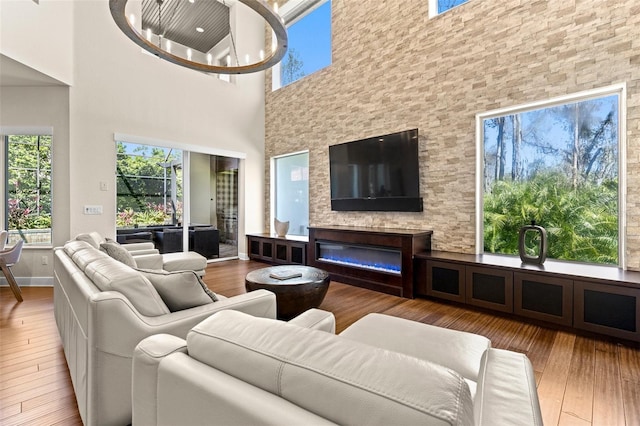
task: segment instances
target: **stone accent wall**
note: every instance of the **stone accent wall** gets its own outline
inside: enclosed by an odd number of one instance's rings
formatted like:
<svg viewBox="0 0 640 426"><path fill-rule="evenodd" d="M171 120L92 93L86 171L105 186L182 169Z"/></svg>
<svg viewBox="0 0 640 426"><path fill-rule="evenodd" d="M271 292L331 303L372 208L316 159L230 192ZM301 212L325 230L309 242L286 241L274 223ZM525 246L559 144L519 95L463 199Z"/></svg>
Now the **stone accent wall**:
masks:
<svg viewBox="0 0 640 426"><path fill-rule="evenodd" d="M333 0L333 65L271 93L271 71L267 71L266 100L266 198L269 206L269 159L273 156L306 149L310 151L310 224L315 225L351 225L433 229L432 249L466 253L475 252L475 220L476 114L620 83L627 84L627 266L640 271L640 72L640 3L636 0L505 0L499 1L473 0L432 19L428 18L428 0L385 0L377 1ZM330 207L328 145L418 127L420 135L421 188L425 209L422 213L333 212Z"/></svg>

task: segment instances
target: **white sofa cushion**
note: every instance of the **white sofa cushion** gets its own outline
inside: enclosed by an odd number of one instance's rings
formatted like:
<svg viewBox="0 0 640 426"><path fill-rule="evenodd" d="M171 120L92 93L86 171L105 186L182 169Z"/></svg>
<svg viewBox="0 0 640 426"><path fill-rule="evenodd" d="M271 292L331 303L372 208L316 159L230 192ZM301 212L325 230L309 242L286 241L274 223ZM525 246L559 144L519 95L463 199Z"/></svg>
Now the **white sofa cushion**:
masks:
<svg viewBox="0 0 640 426"><path fill-rule="evenodd" d="M275 320L267 320L232 311L226 311L215 314L192 329L187 336L187 348L190 356L225 373L279 396L307 410L338 424L365 424L369 425L414 424L473 425L473 407L469 389L464 379L454 371L436 364L405 355L342 338L325 332L306 329Z"/></svg>
<svg viewBox="0 0 640 426"><path fill-rule="evenodd" d="M79 234L74 238L78 241L83 241L89 243L94 249L99 249L101 244L107 241L100 233L93 231L89 233L83 233Z"/></svg>
<svg viewBox="0 0 640 426"><path fill-rule="evenodd" d="M397 351L442 365L457 372L467 379L477 382L483 354L492 346L489 339L480 335L444 328L396 317L375 313L367 315L344 330L340 335L346 338L390 350Z"/></svg>
<svg viewBox="0 0 640 426"><path fill-rule="evenodd" d="M210 290L201 280L197 273L193 271L178 271L172 272L160 270L153 270L137 269L142 275L148 279L158 292L160 296L171 312L173 312L218 301L217 295Z"/></svg>
<svg viewBox="0 0 640 426"><path fill-rule="evenodd" d="M89 243L82 241L72 241L65 244L64 249L74 262L101 291L116 291L122 293L141 314L147 316L159 316L170 312L155 288L142 274L92 247Z"/></svg>

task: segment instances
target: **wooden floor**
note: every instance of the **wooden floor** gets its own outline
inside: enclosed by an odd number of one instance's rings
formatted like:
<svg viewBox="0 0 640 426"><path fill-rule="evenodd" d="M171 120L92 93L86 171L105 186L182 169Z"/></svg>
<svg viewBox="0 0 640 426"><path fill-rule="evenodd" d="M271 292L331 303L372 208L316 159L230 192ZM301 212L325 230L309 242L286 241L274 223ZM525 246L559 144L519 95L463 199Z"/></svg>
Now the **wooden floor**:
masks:
<svg viewBox="0 0 640 426"><path fill-rule="evenodd" d="M533 325L510 318L425 299L410 300L382 294L335 282L331 286L321 308L336 314L338 332L369 312L379 312L445 327L482 334L491 339L493 346L522 352L528 355L534 367L545 425L640 425L640 347L636 344L580 335ZM54 319L51 288L23 288L24 303L17 304L9 289L4 287L0 291L0 424L4 426L15 425L72 425L81 424ZM229 297L244 292L244 276L251 270L266 266L260 263L233 260L209 265L205 281L211 289Z"/></svg>

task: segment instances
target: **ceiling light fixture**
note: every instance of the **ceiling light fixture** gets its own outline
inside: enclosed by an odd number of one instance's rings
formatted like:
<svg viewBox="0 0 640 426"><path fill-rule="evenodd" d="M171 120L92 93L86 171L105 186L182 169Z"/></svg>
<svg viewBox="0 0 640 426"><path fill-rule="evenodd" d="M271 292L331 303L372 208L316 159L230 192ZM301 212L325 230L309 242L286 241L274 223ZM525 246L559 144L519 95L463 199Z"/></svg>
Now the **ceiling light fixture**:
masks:
<svg viewBox="0 0 640 426"><path fill-rule="evenodd" d="M178 65L199 71L211 73L230 74L240 74L256 72L265 70L280 62L286 53L288 40L286 28L282 19L264 0L236 0L245 5L261 16L271 28L273 40L271 52L267 55L256 52L251 54L245 52L245 58L253 57L260 58L259 62L240 64L233 33L229 30L232 51L235 57L233 66L229 55L226 66L220 65L212 65L207 56L208 52L198 50L198 56L194 50L190 58L183 52L181 57L177 44L172 54L172 47L167 37L166 42L167 47L163 48L162 40L168 36L167 29L169 25L175 25L172 21L181 0L157 0L157 16L159 24L158 36L151 35L149 28L142 32L135 27L135 18L127 19L125 8L129 0L109 0L110 11L115 22L125 35L141 47L158 57ZM172 5L173 9L170 15L163 11L163 2ZM204 32L204 26L196 28L197 32ZM145 21L143 17L141 25L145 26ZM196 6L207 2L199 2ZM277 3L273 6L277 11ZM177 18L174 22L180 22Z"/></svg>

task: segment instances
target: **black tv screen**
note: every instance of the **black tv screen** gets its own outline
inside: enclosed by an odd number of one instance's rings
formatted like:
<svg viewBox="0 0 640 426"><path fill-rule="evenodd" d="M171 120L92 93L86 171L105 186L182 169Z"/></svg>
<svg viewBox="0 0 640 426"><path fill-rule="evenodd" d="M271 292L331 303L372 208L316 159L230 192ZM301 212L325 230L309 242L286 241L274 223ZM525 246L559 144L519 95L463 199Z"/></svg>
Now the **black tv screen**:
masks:
<svg viewBox="0 0 640 426"><path fill-rule="evenodd" d="M343 211L409 211L414 212L423 210L419 185L418 128L395 133L329 146L331 199L332 210Z"/></svg>

